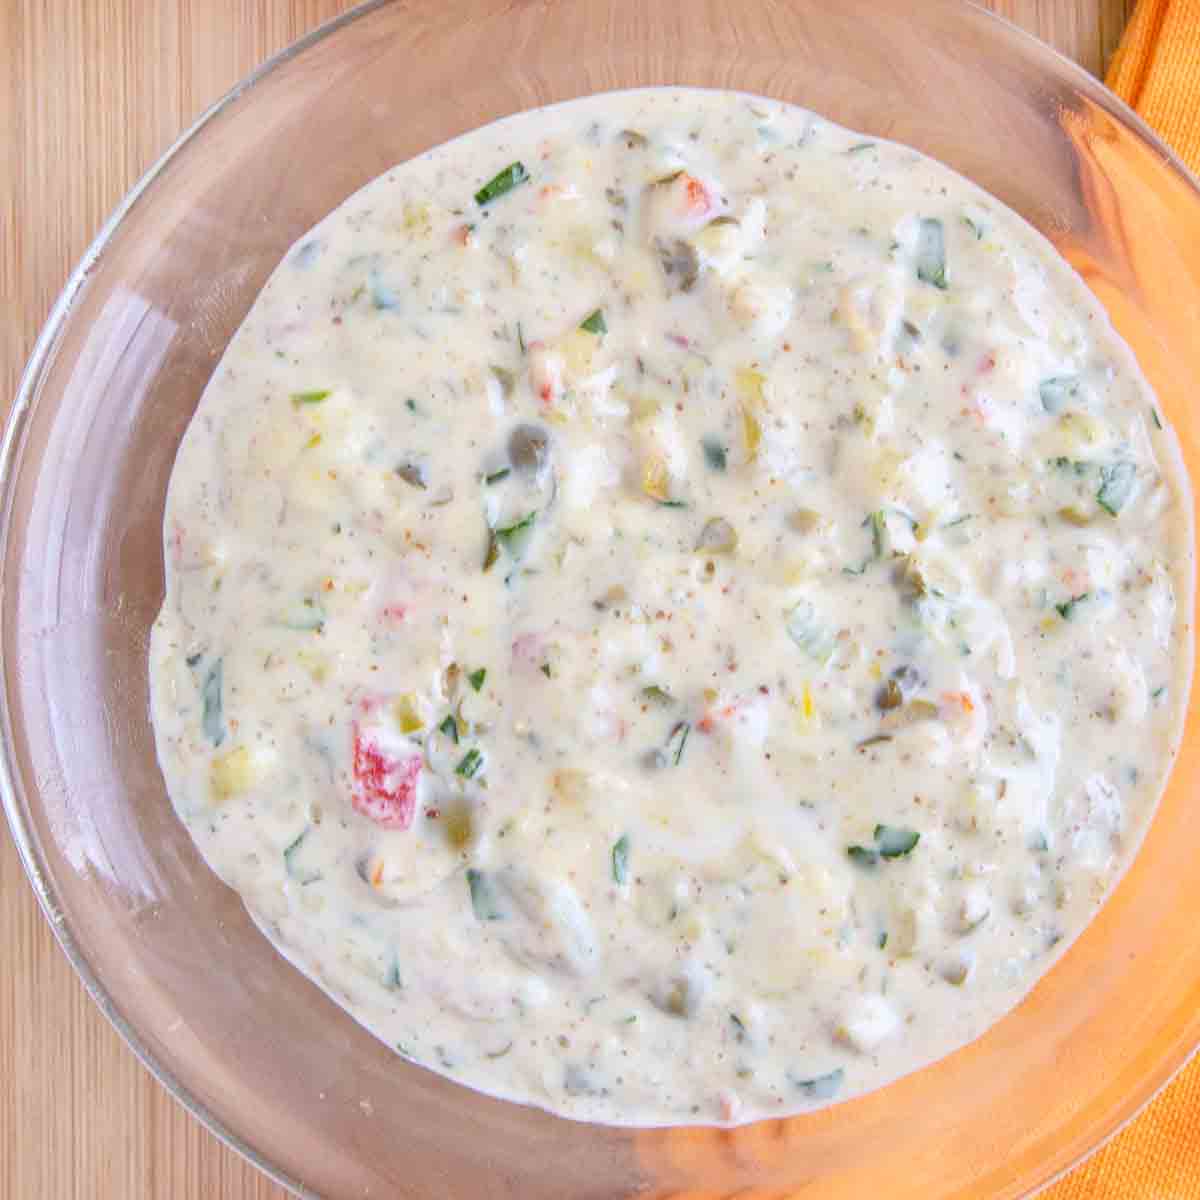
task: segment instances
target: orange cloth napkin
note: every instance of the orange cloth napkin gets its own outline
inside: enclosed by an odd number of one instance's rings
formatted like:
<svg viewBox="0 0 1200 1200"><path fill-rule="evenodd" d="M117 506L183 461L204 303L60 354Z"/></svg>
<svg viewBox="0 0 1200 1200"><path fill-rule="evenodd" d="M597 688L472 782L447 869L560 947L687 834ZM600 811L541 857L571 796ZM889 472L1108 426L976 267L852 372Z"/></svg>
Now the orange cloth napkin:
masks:
<svg viewBox="0 0 1200 1200"><path fill-rule="evenodd" d="M1109 87L1131 105L1196 173L1200 173L1200 0L1140 0L1105 79Z"/></svg>
<svg viewBox="0 0 1200 1200"><path fill-rule="evenodd" d="M1043 1200L1200 1200L1200 1057L1196 1058L1128 1127L1088 1160L1042 1194ZM1200 0L1140 0L1109 70L1106 83L1146 120L1196 173L1200 173Z"/></svg>

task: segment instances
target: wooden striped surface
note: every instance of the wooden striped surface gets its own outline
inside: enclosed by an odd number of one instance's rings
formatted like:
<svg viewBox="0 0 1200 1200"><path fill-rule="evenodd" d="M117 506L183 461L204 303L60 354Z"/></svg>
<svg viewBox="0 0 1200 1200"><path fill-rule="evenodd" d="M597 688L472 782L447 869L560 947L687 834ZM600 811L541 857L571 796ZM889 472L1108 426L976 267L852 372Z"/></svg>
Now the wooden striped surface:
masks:
<svg viewBox="0 0 1200 1200"><path fill-rule="evenodd" d="M0 9L0 154L0 407L8 403L41 324L74 263L123 194L198 113L265 58L317 25L352 7L346 0L3 0ZM41 917L6 831L0 833L0 1196L5 1200L133 1200L139 1196L178 1200L280 1200L285 1195L188 1116L142 1068L88 999ZM1099 75L1107 65L1135 0L987 0L987 6L1018 23ZM445 0L470 20L472 0Z"/></svg>

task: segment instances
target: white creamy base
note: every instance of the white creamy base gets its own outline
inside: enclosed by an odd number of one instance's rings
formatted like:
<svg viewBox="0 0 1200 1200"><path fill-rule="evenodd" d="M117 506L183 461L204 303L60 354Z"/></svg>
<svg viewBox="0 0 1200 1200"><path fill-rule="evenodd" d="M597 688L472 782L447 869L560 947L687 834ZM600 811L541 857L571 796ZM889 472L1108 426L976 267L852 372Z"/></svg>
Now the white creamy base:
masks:
<svg viewBox="0 0 1200 1200"><path fill-rule="evenodd" d="M579 1119L621 1123L736 1122L808 1109L876 1087L960 1047L1013 1007L1087 922L1138 846L1172 761L1189 683L1192 529L1178 450L1130 356L1081 282L1025 222L940 164L770 100L659 88L593 97L491 125L397 168L354 195L288 253L223 357L182 444L166 507L167 593L151 646L152 716L170 796L201 850L281 951L381 1038L415 1061L477 1088Z"/></svg>

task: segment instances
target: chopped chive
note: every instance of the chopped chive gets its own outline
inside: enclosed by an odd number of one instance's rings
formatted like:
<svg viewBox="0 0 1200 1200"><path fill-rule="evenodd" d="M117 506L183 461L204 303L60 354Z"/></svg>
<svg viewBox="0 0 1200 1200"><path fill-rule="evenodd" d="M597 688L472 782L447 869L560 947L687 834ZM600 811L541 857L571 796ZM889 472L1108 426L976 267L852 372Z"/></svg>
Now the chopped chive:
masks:
<svg viewBox="0 0 1200 1200"><path fill-rule="evenodd" d="M681 761L691 728L691 723L684 721L676 724L669 735L666 749L673 765L678 766Z"/></svg>
<svg viewBox="0 0 1200 1200"><path fill-rule="evenodd" d="M485 476L485 484L491 486L507 478L511 473L511 468L506 467Z"/></svg>
<svg viewBox="0 0 1200 1200"><path fill-rule="evenodd" d="M476 918L481 921L494 921L504 919L498 903L498 898L489 876L481 871L471 868L466 873L472 906Z"/></svg>
<svg viewBox="0 0 1200 1200"><path fill-rule="evenodd" d="M916 270L918 279L932 285L941 290L947 290L947 285L944 234L942 221L932 218L923 218L920 223L916 251Z"/></svg>
<svg viewBox="0 0 1200 1200"><path fill-rule="evenodd" d="M1163 425L1156 408L1152 407L1150 410L1152 418L1156 428L1160 430L1163 429Z"/></svg>
<svg viewBox="0 0 1200 1200"><path fill-rule="evenodd" d="M438 727L439 731L456 745L459 741L459 734L457 721L453 714L448 714Z"/></svg>
<svg viewBox="0 0 1200 1200"><path fill-rule="evenodd" d="M471 779L478 773L483 761L483 756L477 748L471 747L454 770L456 774L466 779Z"/></svg>
<svg viewBox="0 0 1200 1200"><path fill-rule="evenodd" d="M499 172L473 195L476 202L481 208L504 195L520 184L529 180L530 176L523 164L517 160Z"/></svg>
<svg viewBox="0 0 1200 1200"><path fill-rule="evenodd" d="M1072 597L1066 601L1055 605L1055 609L1063 620L1071 620L1076 606L1090 597L1090 592L1085 592Z"/></svg>
<svg viewBox="0 0 1200 1200"><path fill-rule="evenodd" d="M536 510L511 525L495 529L494 533L496 541L513 559L520 560L528 544L538 514Z"/></svg>
<svg viewBox="0 0 1200 1200"><path fill-rule="evenodd" d="M621 836L613 845L611 853L611 860L612 878L616 884L623 885L627 882L629 875L629 866L630 844L628 834Z"/></svg>
<svg viewBox="0 0 1200 1200"><path fill-rule="evenodd" d="M871 530L873 558L877 560L883 557L884 549L884 539L887 528L885 511L880 509L869 513L863 523L864 527L869 526Z"/></svg>
<svg viewBox="0 0 1200 1200"><path fill-rule="evenodd" d="M877 948L881 949L881 950L886 948L888 940L888 935L887 931L881 931L877 936L876 942Z"/></svg>
<svg viewBox="0 0 1200 1200"><path fill-rule="evenodd" d="M547 661L540 666L540 670L546 678L552 678L552 670L550 665Z"/></svg>
<svg viewBox="0 0 1200 1200"><path fill-rule="evenodd" d="M915 848L921 838L917 831L905 828L879 824L875 826L874 835L879 854L884 859L893 859L907 855Z"/></svg>
<svg viewBox="0 0 1200 1200"><path fill-rule="evenodd" d="M848 148L844 153L849 156L862 153L874 148L877 144L872 141L866 141L854 145Z"/></svg>
<svg viewBox="0 0 1200 1200"><path fill-rule="evenodd" d="M291 875L293 871L293 857L295 853L300 847L306 838L311 828L307 827L283 850L283 856L286 868L288 874Z"/></svg>
<svg viewBox="0 0 1200 1200"><path fill-rule="evenodd" d="M580 324L579 328L589 333L599 336L607 333L607 326L604 314L602 309L597 308Z"/></svg>
<svg viewBox="0 0 1200 1200"><path fill-rule="evenodd" d="M418 407L415 399L410 397L405 400L405 407L411 412L415 414L418 412Z"/></svg>
<svg viewBox="0 0 1200 1200"><path fill-rule="evenodd" d="M707 437L702 440L702 446L706 463L709 468L715 471L725 471L727 467L727 452L725 447L714 438Z"/></svg>
<svg viewBox="0 0 1200 1200"><path fill-rule="evenodd" d="M1112 516L1117 516L1131 497L1136 480L1136 468L1132 462L1119 462L1109 467L1101 467L1101 484L1096 497L1098 503Z"/></svg>
<svg viewBox="0 0 1200 1200"><path fill-rule="evenodd" d="M738 1042L745 1042L747 1035L747 1031L744 1021L735 1013L729 1013L729 1019L734 1028L735 1032L734 1036Z"/></svg>
<svg viewBox="0 0 1200 1200"><path fill-rule="evenodd" d="M475 692L480 692L486 679L487 672L485 668L480 668L470 673L467 677L468 682Z"/></svg>
<svg viewBox="0 0 1200 1200"><path fill-rule="evenodd" d="M328 398L333 392L328 389L291 393L292 404L298 408L302 406L319 404Z"/></svg>
<svg viewBox="0 0 1200 1200"><path fill-rule="evenodd" d="M527 352L527 348L523 333L523 328L522 323L518 320L516 327L518 344L520 351L523 355Z"/></svg>
<svg viewBox="0 0 1200 1200"><path fill-rule="evenodd" d="M209 670L202 687L202 696L203 708L202 723L203 731L215 746L220 746L225 738L225 728L223 716L223 659L218 659Z"/></svg>
<svg viewBox="0 0 1200 1200"><path fill-rule="evenodd" d="M666 707L674 704L674 697L665 689L656 684L645 687L641 690L641 696L646 700L661 707Z"/></svg>
<svg viewBox="0 0 1200 1200"><path fill-rule="evenodd" d="M657 500L659 507L671 509L686 509L688 506L687 502L676 499L669 499L665 500Z"/></svg>

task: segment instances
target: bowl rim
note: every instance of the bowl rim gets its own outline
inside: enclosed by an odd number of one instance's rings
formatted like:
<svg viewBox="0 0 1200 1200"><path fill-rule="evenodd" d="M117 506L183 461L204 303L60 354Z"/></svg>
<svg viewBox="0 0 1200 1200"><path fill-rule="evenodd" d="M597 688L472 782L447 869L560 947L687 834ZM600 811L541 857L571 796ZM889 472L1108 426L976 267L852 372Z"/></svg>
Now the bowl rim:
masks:
<svg viewBox="0 0 1200 1200"><path fill-rule="evenodd" d="M72 270L47 315L22 372L0 439L0 556L6 551L10 534L15 480L22 453L24 431L39 397L42 379L54 356L78 294L131 210L168 167L216 118L274 72L347 27L392 4L395 0L367 0L322 23L270 56L205 109L182 130L115 206ZM157 1060L101 983L58 902L58 896L45 871L40 843L18 801L18 772L13 759L12 719L6 689L0 689L0 800L17 853L35 897L58 944L95 1005L146 1070L189 1115L268 1178L298 1197L320 1198L229 1127L172 1072ZM988 24L1022 49L1023 53L1053 65L1090 100L1128 128L1194 191L1200 201L1200 179L1138 113L1089 71L1045 41L976 0L938 0L946 7L964 10L964 17ZM1129 1112L1113 1121L1086 1150L1029 1185L1028 1198L1058 1182L1129 1126L1200 1052L1199 1043L1164 1073ZM7 662L0 644L0 680L8 677Z"/></svg>

